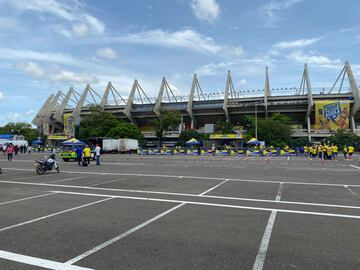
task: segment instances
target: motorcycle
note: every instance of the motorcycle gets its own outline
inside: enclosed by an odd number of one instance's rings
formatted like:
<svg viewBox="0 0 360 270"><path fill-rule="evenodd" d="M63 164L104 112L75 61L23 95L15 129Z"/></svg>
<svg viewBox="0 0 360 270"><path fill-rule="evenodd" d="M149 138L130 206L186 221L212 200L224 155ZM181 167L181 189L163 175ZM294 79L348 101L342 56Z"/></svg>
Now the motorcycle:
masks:
<svg viewBox="0 0 360 270"><path fill-rule="evenodd" d="M37 174L42 175L46 173L48 171L50 171L54 169L59 173L60 171L59 167L56 162L54 157L50 157L48 160L46 156L45 155L45 160L35 160L36 164L37 162L36 170Z"/></svg>

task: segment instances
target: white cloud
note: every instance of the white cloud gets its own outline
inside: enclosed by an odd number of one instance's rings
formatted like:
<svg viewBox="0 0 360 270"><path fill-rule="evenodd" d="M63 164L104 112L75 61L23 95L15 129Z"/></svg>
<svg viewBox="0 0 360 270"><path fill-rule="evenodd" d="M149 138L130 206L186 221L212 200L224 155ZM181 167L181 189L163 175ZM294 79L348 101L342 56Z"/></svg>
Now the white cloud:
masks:
<svg viewBox="0 0 360 270"><path fill-rule="evenodd" d="M309 39L302 39L290 41L285 41L277 43L274 46L274 48L279 49L284 49L301 48L307 46L312 45L318 42L321 38L313 38Z"/></svg>
<svg viewBox="0 0 360 270"><path fill-rule="evenodd" d="M105 24L95 17L85 12L85 6L80 4L81 3L75 0L66 2L55 0L18 0L14 1L10 1L6 2L6 4L17 10L25 12L35 12L47 15L47 14L61 19L69 24L71 31L65 28L58 32L68 37L78 36L80 37L85 36L91 34L102 34L105 30Z"/></svg>
<svg viewBox="0 0 360 270"><path fill-rule="evenodd" d="M21 117L22 117L20 113L15 112L11 112L7 114L7 118L9 122L18 122Z"/></svg>
<svg viewBox="0 0 360 270"><path fill-rule="evenodd" d="M0 94L0 102L4 99L4 95L1 91Z"/></svg>
<svg viewBox="0 0 360 270"><path fill-rule="evenodd" d="M259 11L263 21L263 25L266 27L273 27L277 24L276 23L282 20L282 13L296 4L300 3L304 0L271 0L270 2L260 7L259 7L258 11Z"/></svg>
<svg viewBox="0 0 360 270"><path fill-rule="evenodd" d="M247 83L246 79L240 79L240 82L239 80L238 84L240 87L243 86L247 85Z"/></svg>
<svg viewBox="0 0 360 270"><path fill-rule="evenodd" d="M236 64L235 62L222 62L218 63L210 63L202 66L195 70L195 74L196 73L201 76L209 76L216 75L220 73L221 73L225 74L227 69L232 66Z"/></svg>
<svg viewBox="0 0 360 270"><path fill-rule="evenodd" d="M28 74L37 79L52 82L80 83L95 83L99 81L96 76L91 75L84 73L76 73L72 71L62 69L56 66L41 66L37 63L33 62L26 62L28 63L23 63L15 65L15 69L16 68Z"/></svg>
<svg viewBox="0 0 360 270"><path fill-rule="evenodd" d="M26 116L31 116L35 114L35 111L34 110L31 110L27 111L23 114Z"/></svg>
<svg viewBox="0 0 360 270"><path fill-rule="evenodd" d="M0 59L3 59L15 61L29 60L34 61L41 61L57 63L62 64L69 64L76 65L78 64L78 60L77 60L70 55L68 54L57 52L43 52L28 50L13 49L5 48L1 48L0 46Z"/></svg>
<svg viewBox="0 0 360 270"><path fill-rule="evenodd" d="M98 50L97 51L97 56L98 56L105 59L116 59L118 58L118 54L111 48L107 47L106 48L102 48Z"/></svg>
<svg viewBox="0 0 360 270"><path fill-rule="evenodd" d="M301 51L296 51L291 53L286 57L290 60L294 61L298 63L306 63L319 66L331 68L332 67L336 68L340 66L343 62L339 59L331 59L325 56L317 54L313 54L311 55L305 54Z"/></svg>
<svg viewBox="0 0 360 270"><path fill-rule="evenodd" d="M192 0L190 5L195 16L198 20L207 22L211 23L215 22L218 18L220 14L220 7L216 0Z"/></svg>
<svg viewBox="0 0 360 270"><path fill-rule="evenodd" d="M138 33L134 33L124 36L113 39L118 42L145 44L168 47L177 48L184 48L202 52L213 53L217 53L224 48L215 42L213 38L205 36L191 29L180 30L173 32L167 31L160 29L156 29Z"/></svg>

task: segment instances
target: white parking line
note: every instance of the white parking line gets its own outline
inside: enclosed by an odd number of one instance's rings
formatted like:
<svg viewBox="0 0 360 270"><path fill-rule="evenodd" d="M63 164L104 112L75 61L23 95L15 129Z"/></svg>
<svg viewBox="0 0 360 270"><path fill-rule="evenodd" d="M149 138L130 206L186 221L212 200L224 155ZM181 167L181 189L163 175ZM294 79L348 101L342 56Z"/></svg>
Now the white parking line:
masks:
<svg viewBox="0 0 360 270"><path fill-rule="evenodd" d="M44 268L48 269L59 270L93 270L93 269L82 267L70 265L66 265L66 264L54 261L38 258L10 252L0 250L0 258L25 264Z"/></svg>
<svg viewBox="0 0 360 270"><path fill-rule="evenodd" d="M117 236L81 254L74 258L66 262L65 265L71 265L100 250L127 236L140 229L155 221L168 214L185 205L185 203L182 203L156 216L137 226L129 230L124 233Z"/></svg>
<svg viewBox="0 0 360 270"><path fill-rule="evenodd" d="M329 183L302 182L278 181L269 180L247 179L226 178L218 177L192 176L170 175L146 174L141 174L119 173L114 173L94 172L90 172L68 171L62 171L63 173L76 174L100 175L104 175L127 176L151 177L168 178L177 178L181 177L185 179L221 180L223 181L228 179L228 181L241 182L265 183L272 184L280 184L280 183L296 185L303 185L324 186L334 186L343 187L344 183L339 184ZM33 171L28 169L3 168L3 169L14 170L29 171ZM360 185L356 185L348 184L348 186L355 186L360 187ZM0 181L5 183L10 181Z"/></svg>
<svg viewBox="0 0 360 270"><path fill-rule="evenodd" d="M355 196L357 196L357 192L356 194L351 188L348 187L350 186L344 185L345 188Z"/></svg>
<svg viewBox="0 0 360 270"><path fill-rule="evenodd" d="M83 259L84 258L102 249L123 238L144 227L153 222L183 206L187 204L186 202L182 202L176 206L156 216L137 226L129 230L124 233L117 236L91 249L80 255L66 262L66 264L72 264ZM221 185L226 182L228 181L226 180L222 182L202 193L197 196L201 196L212 190L213 190Z"/></svg>
<svg viewBox="0 0 360 270"><path fill-rule="evenodd" d="M62 182L69 181L77 179L88 178L85 176L78 176L80 177L76 177L64 179L58 180L47 182L48 183L57 183Z"/></svg>
<svg viewBox="0 0 360 270"><path fill-rule="evenodd" d="M18 227L28 224L32 223L48 218L52 217L69 212L76 210L93 205L107 201L113 199L113 197L107 197L109 198L93 202L75 207L61 211L57 212L47 215L37 218L23 222L5 227L1 228L0 231L1 232Z"/></svg>
<svg viewBox="0 0 360 270"><path fill-rule="evenodd" d="M258 253L256 257L255 262L252 269L255 270L261 270L263 269L263 265L265 261L266 256L270 240L274 224L276 218L277 212L276 210L272 210L270 216L261 242ZM281 183L276 197L275 200L280 202L281 198L283 184Z"/></svg>
<svg viewBox="0 0 360 270"><path fill-rule="evenodd" d="M0 202L0 205L4 205L13 203L23 201L32 199L42 197L53 195L56 193L47 193L45 194L34 196L18 199L4 202Z"/></svg>
<svg viewBox="0 0 360 270"><path fill-rule="evenodd" d="M350 164L349 165L349 166L354 168L360 170L360 167Z"/></svg>
<svg viewBox="0 0 360 270"><path fill-rule="evenodd" d="M141 197L124 196L114 195L99 194L85 193L74 192L56 191L51 191L54 192L64 194L69 194L87 196L103 197L112 198L128 199L150 201L167 202L180 203L184 203L193 205L197 205L218 207L239 209L243 209L263 211L274 211L286 213L299 214L320 216L333 217L355 219L360 219L360 215L354 215L336 214L324 212L316 212L310 211L292 210L275 208L257 207L246 206L238 205L222 204L214 203L210 203L191 201L182 200L162 199L157 198Z"/></svg>
<svg viewBox="0 0 360 270"><path fill-rule="evenodd" d="M227 178L226 180L225 180L217 185L207 190L200 194L198 195L201 196L202 196L210 192L223 184L229 181Z"/></svg>
<svg viewBox="0 0 360 270"><path fill-rule="evenodd" d="M0 183L10 183L20 185L31 185L38 186L57 187L66 188L81 189L97 191L111 191L118 192L141 193L150 194L169 195L191 197L200 197L217 199L232 200L246 201L257 202L263 202L285 204L304 205L337 208L360 209L360 206L346 205L323 204L317 203L308 202L286 201L281 201L261 199L257 199L238 197L215 196L213 195L201 195L186 193L164 192L159 191L137 190L107 188L84 186L63 185L55 184L40 183L22 182L0 181ZM345 185L338 185L343 188ZM280 182L284 184L287 182Z"/></svg>
<svg viewBox="0 0 360 270"><path fill-rule="evenodd" d="M95 183L97 184L88 185L91 187L93 187L106 184L115 182L127 179L125 178L121 178L119 179L113 180L100 183Z"/></svg>

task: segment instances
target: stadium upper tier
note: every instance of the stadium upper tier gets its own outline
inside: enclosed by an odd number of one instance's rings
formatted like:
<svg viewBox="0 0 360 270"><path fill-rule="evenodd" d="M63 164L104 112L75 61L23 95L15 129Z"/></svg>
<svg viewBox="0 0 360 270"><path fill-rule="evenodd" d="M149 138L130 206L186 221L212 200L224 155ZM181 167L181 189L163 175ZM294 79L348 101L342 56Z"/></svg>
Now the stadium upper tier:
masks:
<svg viewBox="0 0 360 270"><path fill-rule="evenodd" d="M64 129L64 114L71 114L75 120L75 123L79 124L81 117L90 113L92 107L97 106L120 117L141 125L147 122L146 119L152 119L160 116L161 112L175 110L180 112L183 118L183 122L189 122L191 127L195 128L208 123L215 123L218 118L223 116L226 120L238 123L242 121L241 115L256 113L266 116L270 113L279 112L288 114L294 119L295 123L306 126L307 136L311 137L311 128L314 111L314 102L318 100L349 100L351 104L350 115L350 126L353 132L360 123L359 109L360 105L359 90L349 63L347 61L332 87L324 88L312 88L309 76L307 65L305 65L300 87L280 88L270 88L268 70L267 66L265 73L265 85L264 89L236 91L233 84L230 71L228 71L225 88L221 91L210 93L204 92L201 87L196 74L193 78L189 95L175 95L167 80L163 78L157 98L150 98L135 79L129 95L123 98L110 82L101 96L88 84L81 94L72 88L65 94L60 91L50 96L45 102L32 122L45 134L61 133ZM347 76L348 86L343 85Z"/></svg>

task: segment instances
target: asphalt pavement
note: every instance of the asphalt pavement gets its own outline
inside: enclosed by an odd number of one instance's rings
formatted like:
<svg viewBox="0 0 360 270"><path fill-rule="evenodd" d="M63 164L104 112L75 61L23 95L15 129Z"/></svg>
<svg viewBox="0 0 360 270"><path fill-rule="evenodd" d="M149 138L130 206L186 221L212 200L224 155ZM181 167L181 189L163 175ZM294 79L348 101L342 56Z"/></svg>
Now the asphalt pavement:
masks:
<svg viewBox="0 0 360 270"><path fill-rule="evenodd" d="M59 162L61 173L51 172L40 176L35 173L34 160L43 154L19 154L11 164L0 155L0 165L3 169L0 179L0 269L49 269L74 270L97 269L111 270L126 269L272 269L276 270L287 269L359 269L360 261L360 166L357 160L324 161L302 157L263 157L172 156L106 155L102 157L102 166L96 166L94 162L87 167L78 167L75 162Z"/></svg>

